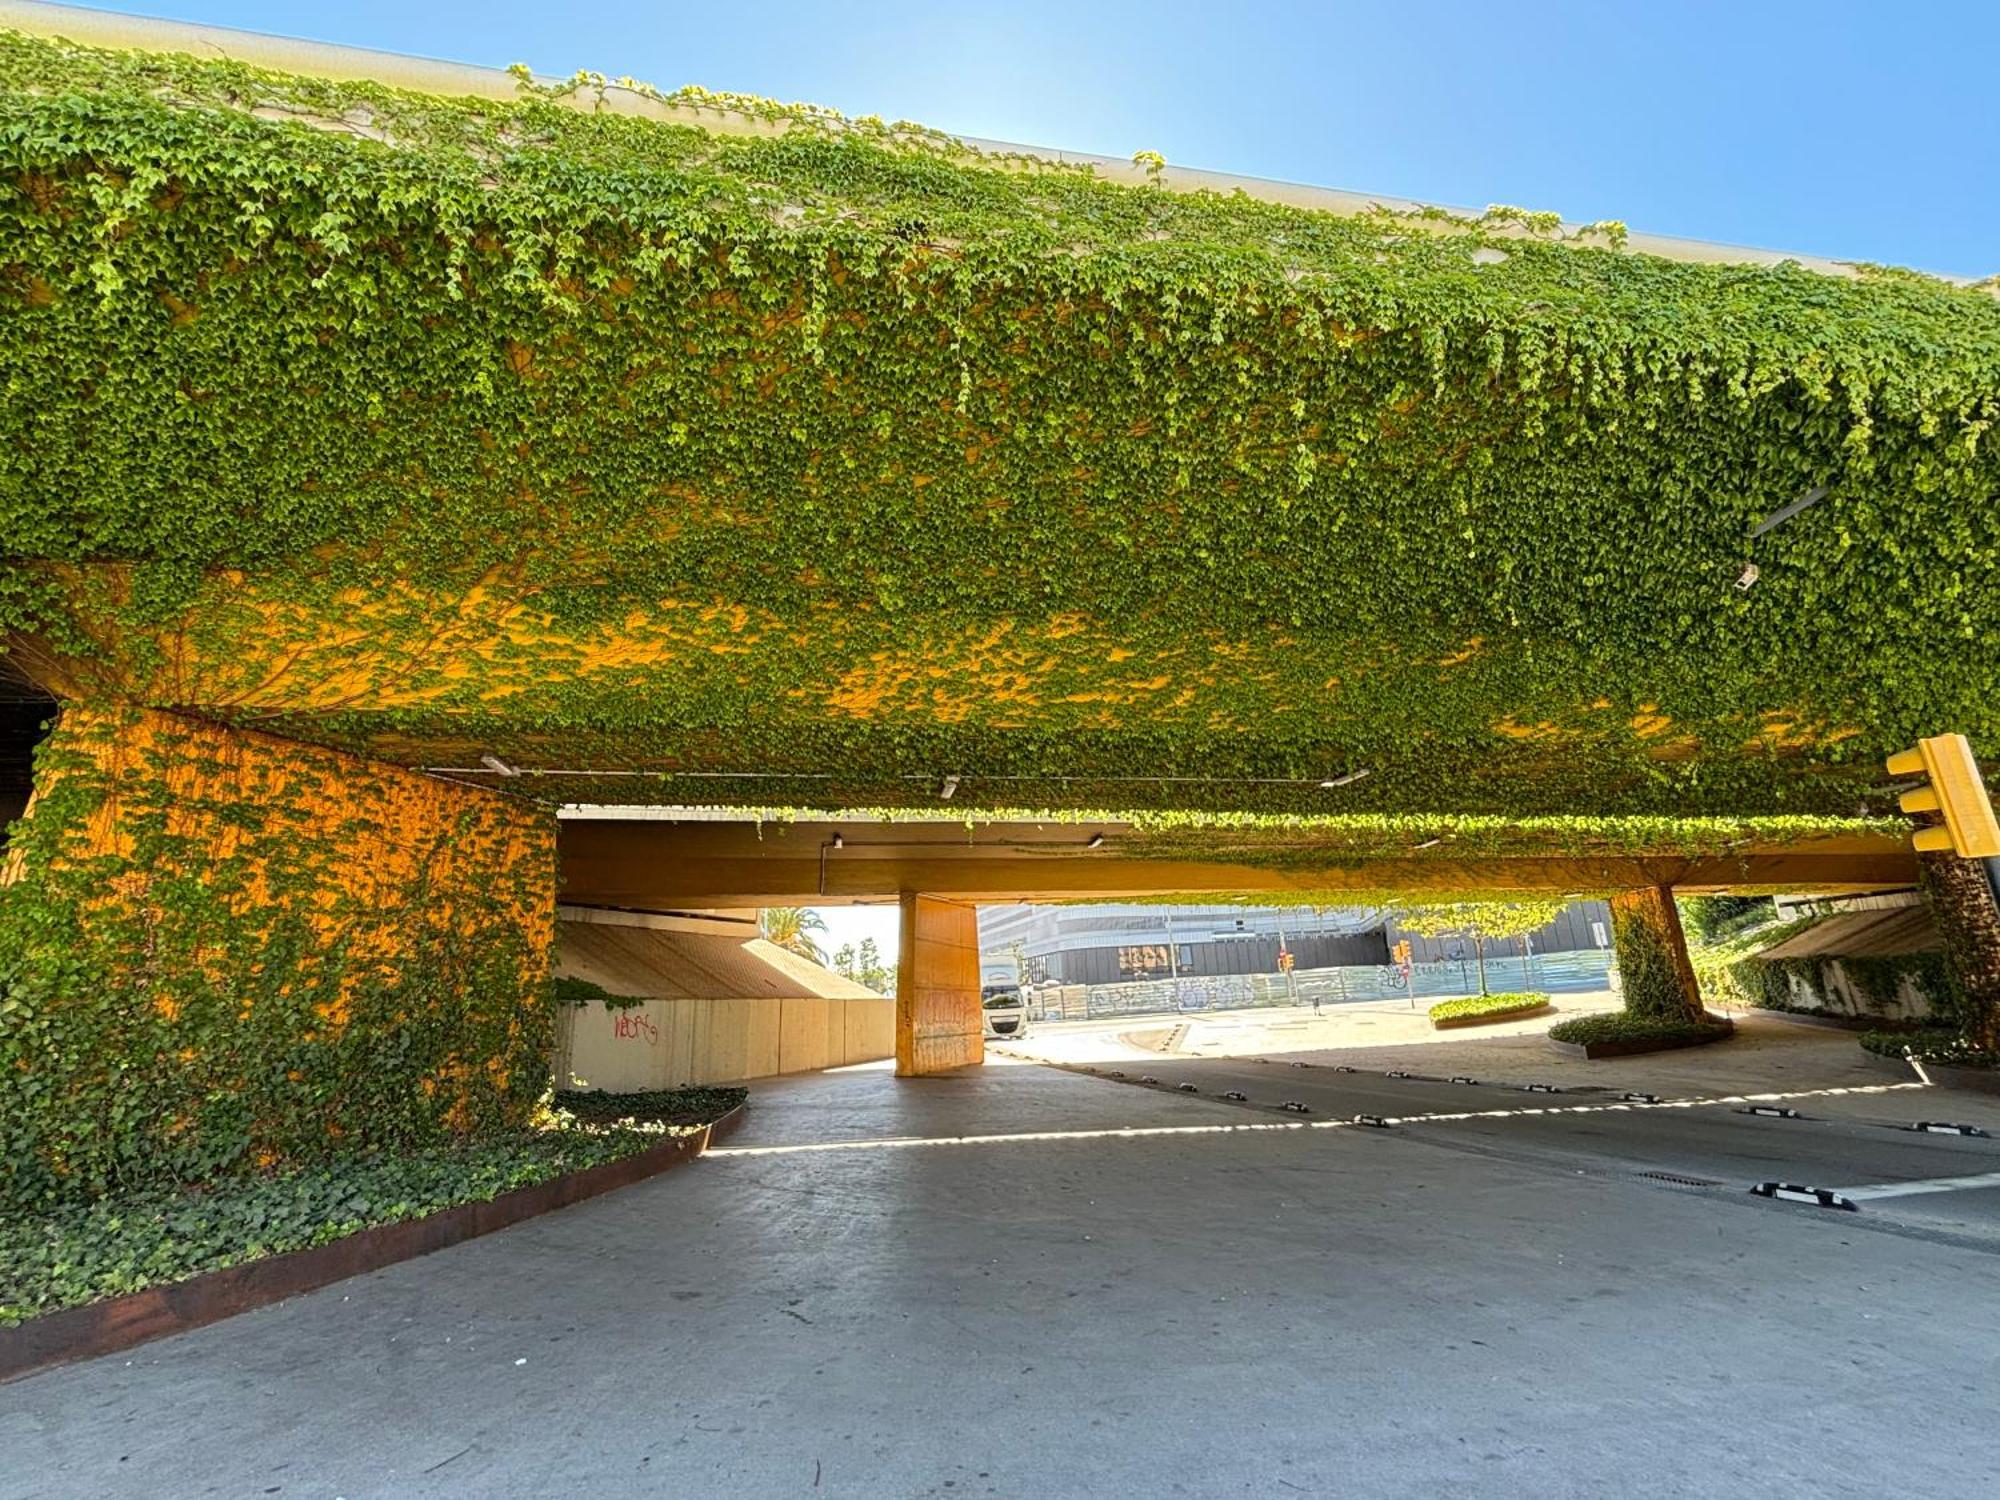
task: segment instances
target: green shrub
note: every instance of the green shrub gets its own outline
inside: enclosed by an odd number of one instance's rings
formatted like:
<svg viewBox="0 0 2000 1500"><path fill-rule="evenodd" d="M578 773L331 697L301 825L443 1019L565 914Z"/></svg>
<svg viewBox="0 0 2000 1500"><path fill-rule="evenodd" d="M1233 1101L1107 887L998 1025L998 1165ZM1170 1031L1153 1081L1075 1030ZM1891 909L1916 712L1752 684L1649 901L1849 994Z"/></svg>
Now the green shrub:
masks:
<svg viewBox="0 0 2000 1500"><path fill-rule="evenodd" d="M1863 1049L1875 1055L1899 1059L1910 1056L1922 1061L1954 1066L2000 1068L2000 1054L1980 1047L1975 1041L1953 1028L1928 1027L1905 1030L1882 1029L1862 1033L1858 1040Z"/></svg>
<svg viewBox="0 0 2000 1500"><path fill-rule="evenodd" d="M716 1117L745 1097L742 1089L694 1089L624 1098L646 1102L616 1123L586 1122L574 1112L546 1113L535 1126L424 1148L316 1164L274 1173L223 1179L198 1187L141 1189L38 1212L0 1214L0 1327L59 1310L271 1256L318 1246L367 1228L409 1220L620 1159Z"/></svg>
<svg viewBox="0 0 2000 1500"><path fill-rule="evenodd" d="M1553 1040L1567 1043L1584 1044L1610 1041L1702 1039L1717 1038L1730 1034L1731 1027L1721 1020L1690 1021L1678 1017L1636 1016L1623 1011L1569 1019L1551 1027L1548 1035Z"/></svg>
<svg viewBox="0 0 2000 1500"><path fill-rule="evenodd" d="M1476 1016L1496 1018L1511 1013L1532 1011L1548 1004L1550 996L1541 992L1504 992L1442 1001L1429 1008L1428 1014L1431 1021L1458 1019Z"/></svg>
<svg viewBox="0 0 2000 1500"><path fill-rule="evenodd" d="M554 1107L581 1122L592 1124L634 1123L643 1124L689 1125L709 1122L745 1102L748 1090L738 1087L693 1087L680 1089L618 1094L558 1089L553 1096Z"/></svg>

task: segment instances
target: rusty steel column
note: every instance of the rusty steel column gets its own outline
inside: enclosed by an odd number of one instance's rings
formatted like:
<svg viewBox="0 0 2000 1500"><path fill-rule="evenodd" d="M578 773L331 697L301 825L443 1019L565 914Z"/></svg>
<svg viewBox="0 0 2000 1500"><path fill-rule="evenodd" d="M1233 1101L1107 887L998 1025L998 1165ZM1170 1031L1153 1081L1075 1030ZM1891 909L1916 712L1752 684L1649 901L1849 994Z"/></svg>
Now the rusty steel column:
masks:
<svg viewBox="0 0 2000 1500"><path fill-rule="evenodd" d="M896 1007L896 1071L899 1076L922 1076L983 1062L983 1034L976 908L970 905L905 891L901 897L901 930Z"/></svg>

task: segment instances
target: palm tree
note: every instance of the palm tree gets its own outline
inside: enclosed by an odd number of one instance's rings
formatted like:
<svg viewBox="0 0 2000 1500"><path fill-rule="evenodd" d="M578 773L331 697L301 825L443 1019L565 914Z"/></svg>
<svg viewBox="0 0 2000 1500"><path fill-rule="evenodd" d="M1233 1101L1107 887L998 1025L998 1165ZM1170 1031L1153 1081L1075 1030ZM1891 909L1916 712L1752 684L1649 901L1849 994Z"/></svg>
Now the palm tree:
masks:
<svg viewBox="0 0 2000 1500"><path fill-rule="evenodd" d="M811 934L828 931L823 919L814 909L798 907L774 907L761 909L760 928L765 939L794 954L816 964L824 964L824 952Z"/></svg>

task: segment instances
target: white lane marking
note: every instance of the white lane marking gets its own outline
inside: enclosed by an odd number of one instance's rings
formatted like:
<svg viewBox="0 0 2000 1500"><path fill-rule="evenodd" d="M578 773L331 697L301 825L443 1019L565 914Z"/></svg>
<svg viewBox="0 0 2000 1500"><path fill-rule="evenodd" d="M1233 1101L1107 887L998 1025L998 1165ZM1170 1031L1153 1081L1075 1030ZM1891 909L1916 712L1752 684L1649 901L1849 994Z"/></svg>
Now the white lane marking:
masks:
<svg viewBox="0 0 2000 1500"><path fill-rule="evenodd" d="M1352 1128L1356 1122L1345 1120L1317 1120L1060 1130L935 1137L901 1137L759 1146L728 1146L708 1149L700 1159L747 1157L808 1153L1106 1139L1141 1139L1153 1137L1260 1133L1303 1130L1322 1131ZM1604 1113L1635 1114L1666 1110L1688 1110L1714 1105L1852 1094L1875 1094L1923 1087L1909 1083L1667 1101L1656 1104L1610 1103L1445 1112L1385 1117L1388 1125L1456 1122L1494 1118L1587 1115Z"/></svg>
<svg viewBox="0 0 2000 1500"><path fill-rule="evenodd" d="M702 1159L745 1157L823 1152L951 1146L971 1146L1100 1139L1137 1139L1171 1136L1237 1134L1312 1129L1306 1122L1275 1121L1185 1126L1108 1128L1004 1133L968 1136L884 1138L762 1146L712 1148L702 1154Z"/></svg>
<svg viewBox="0 0 2000 1500"><path fill-rule="evenodd" d="M1876 1199L1968 1190L2000 1186L2000 1171L1963 1176L1866 1185L1836 1189L1841 1194L1852 1199Z"/></svg>

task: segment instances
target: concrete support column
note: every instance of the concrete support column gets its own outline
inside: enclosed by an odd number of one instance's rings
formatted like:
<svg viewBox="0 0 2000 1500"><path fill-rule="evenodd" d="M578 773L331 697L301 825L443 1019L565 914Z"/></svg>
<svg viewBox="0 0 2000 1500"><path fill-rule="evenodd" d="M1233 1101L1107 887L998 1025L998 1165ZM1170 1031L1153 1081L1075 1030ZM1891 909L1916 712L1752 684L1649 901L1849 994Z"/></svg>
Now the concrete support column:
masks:
<svg viewBox="0 0 2000 1500"><path fill-rule="evenodd" d="M1960 993L1957 998L1965 1030L1989 1048L2000 1047L2000 908L1996 908L1993 891L1982 862L1945 854L1920 854L1920 881L1937 928L1944 939L1947 964Z"/></svg>
<svg viewBox="0 0 2000 1500"><path fill-rule="evenodd" d="M1626 1012L1630 1014L1699 1020L1704 1013L1699 989L1671 888L1661 884L1615 893L1609 902Z"/></svg>
<svg viewBox="0 0 2000 1500"><path fill-rule="evenodd" d="M983 1062L983 1034L976 908L970 905L905 891L901 897L901 931L896 1008L896 1069L898 1076L922 1076Z"/></svg>

